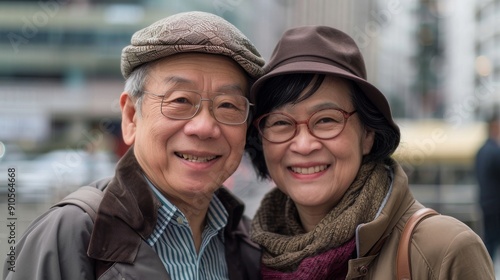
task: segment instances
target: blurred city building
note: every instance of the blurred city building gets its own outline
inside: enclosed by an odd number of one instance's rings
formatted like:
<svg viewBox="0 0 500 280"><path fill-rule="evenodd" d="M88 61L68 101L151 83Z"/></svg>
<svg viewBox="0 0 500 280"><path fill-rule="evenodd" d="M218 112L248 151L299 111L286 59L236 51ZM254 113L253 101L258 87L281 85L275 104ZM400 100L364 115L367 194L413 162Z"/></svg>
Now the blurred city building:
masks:
<svg viewBox="0 0 500 280"><path fill-rule="evenodd" d="M71 147L86 138L94 148L109 148L103 140L89 139L88 135L98 133L105 138L119 140L119 115L118 98L123 88L123 80L120 75L119 61L121 49L128 44L131 36L135 30L150 23L161 15L130 1L114 3L118 1L52 1L0 1L0 97L2 101L0 115L0 141L16 141L25 149L36 152L45 152L51 150Z"/></svg>
<svg viewBox="0 0 500 280"><path fill-rule="evenodd" d="M483 118L488 117L495 111L498 113L500 108L500 31L500 0L477 0L477 4L474 10L474 19L476 23L476 33L474 37L474 46L475 52L474 67L475 73L474 94L473 99L469 98L471 104L478 104L478 115Z"/></svg>
<svg viewBox="0 0 500 280"><path fill-rule="evenodd" d="M500 0L457 1L445 0L419 0L407 1L393 0L389 1L381 0L365 1L291 0L289 1L261 1L267 3L267 11L261 12L264 17L271 11L282 11L282 13L272 12L275 22L284 26L276 29L277 33L267 38L275 39L284 29L294 26L312 24L322 24L336 27L347 32L356 40L362 51L366 61L369 80L377 85L389 98L395 117L403 119L440 119L457 125L482 119L483 112L490 110L500 102L499 84L500 74L500 55L498 51L500 25L498 24L500 11ZM271 26L265 21L258 20L258 25Z"/></svg>

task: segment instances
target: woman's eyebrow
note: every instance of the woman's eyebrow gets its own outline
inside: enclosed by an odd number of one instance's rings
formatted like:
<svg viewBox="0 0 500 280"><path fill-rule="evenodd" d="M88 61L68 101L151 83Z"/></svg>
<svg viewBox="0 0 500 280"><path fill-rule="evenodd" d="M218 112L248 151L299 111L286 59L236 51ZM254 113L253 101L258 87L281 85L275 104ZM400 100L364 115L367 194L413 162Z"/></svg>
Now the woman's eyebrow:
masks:
<svg viewBox="0 0 500 280"><path fill-rule="evenodd" d="M343 108L336 103L332 102L324 102L322 103L321 103L314 105L311 107L307 109L308 113L312 113L322 109L342 109L343 111Z"/></svg>

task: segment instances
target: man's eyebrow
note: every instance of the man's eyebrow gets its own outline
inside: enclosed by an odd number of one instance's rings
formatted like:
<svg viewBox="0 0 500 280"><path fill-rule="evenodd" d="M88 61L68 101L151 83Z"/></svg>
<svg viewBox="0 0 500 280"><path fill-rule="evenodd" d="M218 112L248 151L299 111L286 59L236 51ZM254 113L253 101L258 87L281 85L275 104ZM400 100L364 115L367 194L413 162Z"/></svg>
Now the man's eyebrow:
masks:
<svg viewBox="0 0 500 280"><path fill-rule="evenodd" d="M194 82L188 79L178 76L167 76L167 77L163 79L165 84L174 86L181 85L194 86L195 84ZM237 84L228 84L220 86L215 90L218 92L232 92L245 93L245 92L241 85Z"/></svg>
<svg viewBox="0 0 500 280"><path fill-rule="evenodd" d="M238 91L236 92L244 93L245 92L240 85L236 84L227 84L229 85L224 85L217 88L217 91L220 92L233 92Z"/></svg>
<svg viewBox="0 0 500 280"><path fill-rule="evenodd" d="M167 77L163 79L165 84L182 85L194 85L194 82L188 79L182 77L176 76L167 76Z"/></svg>

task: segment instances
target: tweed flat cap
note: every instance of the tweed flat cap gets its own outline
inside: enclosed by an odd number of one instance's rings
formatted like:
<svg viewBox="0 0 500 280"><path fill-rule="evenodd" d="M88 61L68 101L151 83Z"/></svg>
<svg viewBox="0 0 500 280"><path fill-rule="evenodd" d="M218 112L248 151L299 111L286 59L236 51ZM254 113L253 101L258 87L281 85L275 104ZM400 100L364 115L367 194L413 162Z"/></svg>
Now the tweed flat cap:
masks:
<svg viewBox="0 0 500 280"><path fill-rule="evenodd" d="M231 23L216 15L204 12L195 11L176 14L160 20L145 28L136 32L131 39L131 44L123 49L121 57L121 72L126 79L135 68L145 63L179 53L195 52L224 55L230 57L236 62L253 78L259 77L263 72L262 68L265 62L255 47L245 35Z"/></svg>

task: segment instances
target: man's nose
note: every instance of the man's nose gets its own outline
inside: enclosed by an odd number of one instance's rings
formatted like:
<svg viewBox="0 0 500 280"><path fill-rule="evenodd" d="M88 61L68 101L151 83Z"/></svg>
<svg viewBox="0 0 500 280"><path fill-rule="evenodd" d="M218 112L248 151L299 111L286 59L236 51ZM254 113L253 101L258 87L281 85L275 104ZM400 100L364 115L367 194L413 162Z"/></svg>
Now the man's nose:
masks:
<svg viewBox="0 0 500 280"><path fill-rule="evenodd" d="M221 134L220 127L217 120L215 118L212 109L212 100L208 99L201 99L197 112L193 118L185 125L185 130L186 134L191 135L197 135L201 139L213 138L217 138ZM209 101L209 103L204 106L202 101Z"/></svg>

